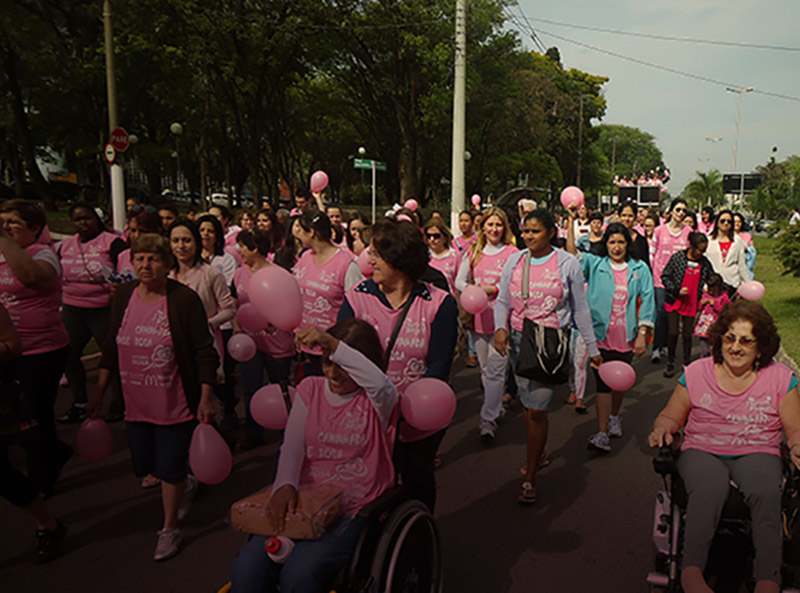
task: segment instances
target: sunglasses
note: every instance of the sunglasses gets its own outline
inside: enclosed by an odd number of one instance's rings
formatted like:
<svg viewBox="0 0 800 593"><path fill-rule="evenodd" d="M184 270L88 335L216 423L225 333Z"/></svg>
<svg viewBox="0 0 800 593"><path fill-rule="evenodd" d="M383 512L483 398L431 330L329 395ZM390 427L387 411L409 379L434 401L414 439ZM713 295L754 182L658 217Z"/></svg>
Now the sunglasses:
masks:
<svg viewBox="0 0 800 593"><path fill-rule="evenodd" d="M674 211L677 213L686 212L686 209L684 208L676 208Z"/></svg>
<svg viewBox="0 0 800 593"><path fill-rule="evenodd" d="M743 337L739 337L738 341L741 346L746 349L751 349L757 344L757 340L755 338ZM722 340L725 345L734 345L737 341L737 336L730 334L726 334L722 336Z"/></svg>
<svg viewBox="0 0 800 593"><path fill-rule="evenodd" d="M733 220L729 219L719 219L718 223L721 224L731 224Z"/></svg>
<svg viewBox="0 0 800 593"><path fill-rule="evenodd" d="M433 240L440 239L442 236L442 234L436 233L426 233L426 237L431 240Z"/></svg>

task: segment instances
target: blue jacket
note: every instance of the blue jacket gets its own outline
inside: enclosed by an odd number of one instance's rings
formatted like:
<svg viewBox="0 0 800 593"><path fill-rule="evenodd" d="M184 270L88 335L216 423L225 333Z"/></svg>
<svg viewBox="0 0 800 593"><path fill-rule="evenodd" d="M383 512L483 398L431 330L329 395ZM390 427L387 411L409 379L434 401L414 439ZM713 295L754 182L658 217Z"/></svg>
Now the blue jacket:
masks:
<svg viewBox="0 0 800 593"><path fill-rule="evenodd" d="M588 285L586 297L591 313L596 340L600 341L605 338L610 320L615 289L615 281L610 259L606 257L601 257L588 253L581 253L581 266ZM635 340L639 326L654 327L655 315L654 284L650 270L644 261L629 258L627 272L628 299L626 314L626 325L628 341ZM636 305L637 297L641 297L642 302L637 323Z"/></svg>

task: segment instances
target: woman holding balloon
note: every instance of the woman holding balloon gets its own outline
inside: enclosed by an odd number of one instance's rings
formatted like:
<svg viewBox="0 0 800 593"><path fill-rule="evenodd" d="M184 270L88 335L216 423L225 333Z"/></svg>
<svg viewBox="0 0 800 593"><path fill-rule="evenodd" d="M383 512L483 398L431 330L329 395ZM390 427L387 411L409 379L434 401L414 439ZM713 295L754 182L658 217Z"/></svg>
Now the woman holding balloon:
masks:
<svg viewBox="0 0 800 593"><path fill-rule="evenodd" d="M475 313L474 328L471 332L479 362L484 390L484 403L481 409L479 428L481 438L494 439L497 422L503 411L502 402L508 357L499 355L492 344L495 327L493 313L503 267L512 255L518 251L514 244L514 238L505 212L501 209L493 207L485 211L476 241L468 257L463 259L456 281L456 288L462 293L461 302L467 312Z"/></svg>
<svg viewBox="0 0 800 593"><path fill-rule="evenodd" d="M629 255L628 249L632 244L629 227L621 223L611 223L603 234L603 244L607 255L600 257L587 252L580 255L580 263L587 286L586 299L592 316L594 333L603 363L611 361L621 361L629 365L634 356L641 356L646 350L648 334L655 325L655 305L652 276L646 263ZM596 401L598 429L589 439L589 447L607 453L611 450L609 437L622 437L622 423L620 412L626 390L624 385L608 385L595 368L597 391ZM579 255L571 223L567 240L567 249L575 255ZM576 217L576 207L569 209L570 220ZM637 309L637 301L640 297L642 305Z"/></svg>
<svg viewBox="0 0 800 593"><path fill-rule="evenodd" d="M240 232L237 237L238 248L243 264L235 273L232 289L233 296L237 299L238 311L234 324L235 336L249 337L254 351L251 357L247 359L248 352L238 352L238 341L235 358L240 359L240 367L243 394L245 399L245 437L240 449L249 450L260 445L263 441L263 428L254 420L250 410L250 401L253 395L263 384L263 378L265 369L270 383L280 383L288 379L295 350L294 337L291 332L277 328L261 316L252 304L248 288L251 277L259 271L274 265L267 261L266 256L270 249L270 238L266 232L258 230Z"/></svg>
<svg viewBox="0 0 800 593"><path fill-rule="evenodd" d="M174 261L168 240L155 234L142 234L132 244L132 261L139 280L118 286L113 301L109 335L103 348L96 393L87 406L87 414L94 419L100 412L105 391L115 373L119 373L125 404L126 429L135 475L141 478L153 473L160 480L164 517L153 560L166 560L176 554L182 538L178 526L178 516L187 480L186 463L193 431L197 421L208 423L214 418L213 391L219 359L213 344L203 303L194 290L167 277Z"/></svg>
<svg viewBox="0 0 800 593"><path fill-rule="evenodd" d="M303 316L301 328L310 326L324 328L332 326L335 322L337 314L344 300L345 292L362 280L361 272L353 257L347 250L341 249L332 243L332 228L330 220L324 213L317 211L309 211L298 218L293 224L293 234L306 250L295 265L293 271L301 290L303 305ZM304 370L306 375L322 375L321 357L322 350L301 344L301 350L306 360Z"/></svg>
<svg viewBox="0 0 800 593"><path fill-rule="evenodd" d="M592 320L584 292L584 282L579 263L573 255L552 246L557 231L553 215L548 210L538 209L526 215L523 224L523 238L527 249L511 256L503 267L499 293L494 311L495 337L493 346L502 357L510 353L511 363L516 368L521 346L525 319L546 328L559 329L568 328L574 321L585 342L594 367L599 367L602 362L592 327ZM527 454L526 475L517 500L522 504L533 504L536 500L535 479L537 470L545 448L548 431L548 415L554 393L554 385L517 375L518 395L524 408L527 431ZM523 290L523 278L529 277L529 286ZM529 261L529 274L523 269Z"/></svg>
<svg viewBox="0 0 800 593"><path fill-rule="evenodd" d="M373 236L369 250L373 276L348 291L339 315L340 320L353 317L365 320L377 329L387 360L387 374L402 395L419 379L428 376L448 382L458 329L457 308L454 298L442 290L420 281L428 266L429 252L421 234L412 222L381 219L373 227ZM435 430L421 431L402 421L399 428L399 443L396 456L396 465L406 487L433 511L436 497L436 487L434 475L434 459L450 418Z"/></svg>

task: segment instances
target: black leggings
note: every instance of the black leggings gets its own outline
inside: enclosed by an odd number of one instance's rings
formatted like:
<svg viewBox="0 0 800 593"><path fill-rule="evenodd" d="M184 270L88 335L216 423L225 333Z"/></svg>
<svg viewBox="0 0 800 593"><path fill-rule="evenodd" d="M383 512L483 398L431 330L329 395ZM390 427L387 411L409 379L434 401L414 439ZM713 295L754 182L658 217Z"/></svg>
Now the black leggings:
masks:
<svg viewBox="0 0 800 593"><path fill-rule="evenodd" d="M674 363L676 355L677 344L679 333L679 324L681 325L680 334L682 341L683 359L684 365L688 365L691 361L692 336L695 318L690 316L684 316L677 312L673 311L668 313L668 323L669 327L668 342L668 363Z"/></svg>
<svg viewBox="0 0 800 593"><path fill-rule="evenodd" d="M402 483L412 496L422 501L433 514L436 498L436 484L434 475L436 454L445 434L446 428L436 433L418 441L410 442L397 442L395 450L395 465L402 478Z"/></svg>
<svg viewBox="0 0 800 593"><path fill-rule="evenodd" d="M35 499L38 493L38 489L30 479L15 468L11 464L8 457L8 451L5 444L0 443L0 494L10 502L19 507L24 507L32 503Z"/></svg>

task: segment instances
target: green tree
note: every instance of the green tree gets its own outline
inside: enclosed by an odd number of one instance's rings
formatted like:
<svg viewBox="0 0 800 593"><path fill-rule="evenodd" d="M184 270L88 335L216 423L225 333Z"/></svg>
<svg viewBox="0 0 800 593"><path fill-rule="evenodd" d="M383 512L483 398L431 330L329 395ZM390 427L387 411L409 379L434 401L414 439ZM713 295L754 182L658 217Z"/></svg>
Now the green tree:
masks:
<svg viewBox="0 0 800 593"><path fill-rule="evenodd" d="M615 124L603 124L597 127L598 133L598 144L604 156L603 173L609 184L613 181L614 177L625 177L629 179L636 177L645 172L665 167L662 153L656 144L654 136L637 128Z"/></svg>
<svg viewBox="0 0 800 593"><path fill-rule="evenodd" d="M722 182L722 175L718 169L713 169L707 172L696 171L696 177L685 186L683 196L692 207L698 208L706 205L719 206L725 204Z"/></svg>

